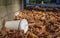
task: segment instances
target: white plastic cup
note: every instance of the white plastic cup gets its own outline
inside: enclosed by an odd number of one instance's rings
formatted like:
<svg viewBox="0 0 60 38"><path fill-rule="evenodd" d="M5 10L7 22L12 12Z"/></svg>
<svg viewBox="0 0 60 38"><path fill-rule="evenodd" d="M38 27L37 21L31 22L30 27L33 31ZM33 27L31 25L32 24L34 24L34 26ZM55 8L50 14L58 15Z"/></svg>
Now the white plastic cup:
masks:
<svg viewBox="0 0 60 38"><path fill-rule="evenodd" d="M25 19L20 19L22 20L12 21L7 21L5 24L5 26L7 29L18 30L19 27L20 30L24 30L24 32L25 34L28 30L28 21Z"/></svg>

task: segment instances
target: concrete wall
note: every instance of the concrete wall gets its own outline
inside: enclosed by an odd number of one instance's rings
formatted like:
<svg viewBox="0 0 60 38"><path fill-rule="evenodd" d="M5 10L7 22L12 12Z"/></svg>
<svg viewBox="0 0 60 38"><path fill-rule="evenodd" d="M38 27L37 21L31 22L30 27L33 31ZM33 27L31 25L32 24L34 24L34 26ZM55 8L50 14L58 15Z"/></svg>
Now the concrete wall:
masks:
<svg viewBox="0 0 60 38"><path fill-rule="evenodd" d="M0 0L0 25L2 22L3 19L10 20L14 19L15 16L14 14L17 12L19 12L19 11L23 10L22 0L19 1L19 0L5 0L5 1L4 0ZM5 4L7 2L7 4ZM5 5L7 5L6 7ZM5 1L7 1L5 2Z"/></svg>

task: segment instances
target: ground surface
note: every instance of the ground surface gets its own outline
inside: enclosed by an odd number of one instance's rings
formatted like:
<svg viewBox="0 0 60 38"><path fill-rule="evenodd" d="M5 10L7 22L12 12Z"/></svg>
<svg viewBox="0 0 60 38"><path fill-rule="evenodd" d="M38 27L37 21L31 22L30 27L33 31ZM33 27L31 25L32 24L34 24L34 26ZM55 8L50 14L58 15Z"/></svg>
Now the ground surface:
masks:
<svg viewBox="0 0 60 38"><path fill-rule="evenodd" d="M34 25L29 26L29 29L27 33L25 34L24 35L23 31L19 31L11 30L3 28L4 29L0 31L0 37L3 38L60 38L60 12L46 12L36 11L32 10L32 11L25 10L21 12L20 13L15 19L15 20L19 20L24 18L28 20L29 23L37 23Z"/></svg>

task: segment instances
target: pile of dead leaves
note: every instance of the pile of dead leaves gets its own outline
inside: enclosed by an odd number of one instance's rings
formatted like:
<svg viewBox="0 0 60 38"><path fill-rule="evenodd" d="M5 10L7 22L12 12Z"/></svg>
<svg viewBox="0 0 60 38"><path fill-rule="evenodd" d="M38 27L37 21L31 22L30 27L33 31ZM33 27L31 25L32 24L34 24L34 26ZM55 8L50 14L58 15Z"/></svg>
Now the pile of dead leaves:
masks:
<svg viewBox="0 0 60 38"><path fill-rule="evenodd" d="M35 25L29 26L29 31L33 34L37 36L37 38L58 38L59 37L60 38L59 33L60 35L60 13L58 12L45 12L37 11L31 10L33 11L26 11L20 12L20 13L17 17L16 19L19 20L19 19L23 19L23 18L27 19L29 23L37 23ZM28 32L27 31L27 33L28 33Z"/></svg>
<svg viewBox="0 0 60 38"><path fill-rule="evenodd" d="M12 30L6 31L1 31L0 33L0 37L5 38L60 38L60 13L58 12L46 12L36 11L32 10L32 11L25 10L25 11L20 12L18 16L15 17L15 20L19 20L24 18L28 20L29 23L37 23L34 25L29 26L29 29L27 33L25 35L23 32L19 31ZM4 34L4 32L5 32L5 33Z"/></svg>

